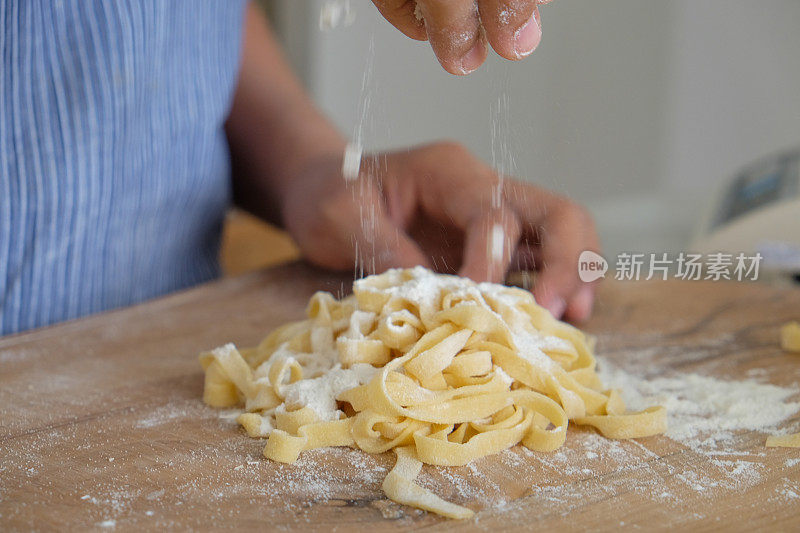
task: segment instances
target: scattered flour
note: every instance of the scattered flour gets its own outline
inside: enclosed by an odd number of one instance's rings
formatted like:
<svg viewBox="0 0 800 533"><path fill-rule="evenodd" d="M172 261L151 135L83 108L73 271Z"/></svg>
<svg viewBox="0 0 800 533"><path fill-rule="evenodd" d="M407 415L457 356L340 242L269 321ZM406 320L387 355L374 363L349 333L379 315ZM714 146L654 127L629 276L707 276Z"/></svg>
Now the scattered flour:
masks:
<svg viewBox="0 0 800 533"><path fill-rule="evenodd" d="M185 417L187 413L186 409L176 406L171 405L157 408L148 416L139 421L136 426L138 428L148 428L158 426L178 418Z"/></svg>
<svg viewBox="0 0 800 533"><path fill-rule="evenodd" d="M418 482L443 497L481 510L474 525L480 527L488 517L497 516L511 526L524 527L530 518L530 508L536 506L538 515L567 515L590 504L629 494L669 510L670 524L685 526L697 510L686 511L686 499L713 506L716 498L764 483L773 472L762 461L769 451L743 451L734 424L718 431L693 410L683 413L680 401L669 422L682 430L674 443L667 439L624 441L606 439L592 430L571 426L564 446L555 452L541 453L518 446L466 466L450 468L424 467ZM215 505L230 510L205 526L224 529L223 520L253 506L264 506L266 516L292 514L300 524L315 524L315 502L334 501L339 505L372 507L385 517L412 522L421 512L387 501L381 494L381 483L394 460L391 454L371 455L347 447L305 451L294 465L267 462L260 455L263 444L242 436L200 448L194 443L176 444L177 448L154 447L152 461L176 473L176 483L167 491L157 486L137 489L129 477L109 477L77 487L72 500L92 518L96 527L155 529L154 519L162 520L179 501L187 516ZM646 406L658 401L667 390L686 400L734 393L728 380L688 380L682 388L671 381L681 375L662 376L666 390L645 387L647 379L621 372L601 359L599 370L608 383L635 392ZM176 402L173 409L155 407L137 420L153 420L152 424L131 423L149 432L160 418L175 424L199 423L214 427L214 432L234 431L229 424L238 411L220 413L187 398L186 403ZM81 434L59 429L42 435L31 447L9 451L25 469L49 456L53 441L74 442L79 449ZM800 502L800 489L794 471L785 470L772 491L763 496L774 505L795 506ZM758 409L788 400L793 389L770 388L748 380L747 391L766 394ZM109 463L106 455L97 460L96 467L108 471L124 459L116 453L117 461ZM773 430L742 417L737 425L762 430ZM800 465L799 457L789 457L777 463L787 469ZM737 414L735 397L719 403ZM200 464L230 465L223 469L197 469ZM696 391L711 386L716 395ZM42 485L46 497L54 497L47 485ZM723 416L711 412L711 420ZM635 397L628 400L636 408Z"/></svg>
<svg viewBox="0 0 800 533"><path fill-rule="evenodd" d="M793 490L788 488L786 488L781 491L781 495L785 496L788 498L795 500L800 499L800 494L799 494Z"/></svg>
<svg viewBox="0 0 800 533"><path fill-rule="evenodd" d="M775 432L780 425L800 410L800 403L792 401L799 393L796 387L783 388L749 379L742 381L727 381L694 374L671 374L667 376L644 378L616 368L599 357L599 375L606 386L621 389L630 409L641 409L657 404L665 405L669 414L669 437L691 451L668 460L638 441L609 440L590 430L572 427L564 447L552 453L540 453L519 447L501 452L498 457L505 467L503 476L530 480L528 491L520 495L507 495L502 489L503 483L490 476L499 470L482 468L482 462L494 460L487 457L469 465L476 472L483 473L482 479L466 468L446 469L444 473L423 472L419 482L440 494L459 497L462 501L480 501L485 507L479 517L500 514L512 523L515 516L528 517L525 508L534 506L564 515L592 501L600 501L629 492L666 506L685 519L702 519L702 513L684 515L686 498L692 497L710 501L722 493L734 493L764 482L768 467L761 460L768 452L743 450L738 436L744 431ZM770 497L779 502L794 502L800 498L800 487L786 479ZM785 461L786 468L800 464L800 457Z"/></svg>
<svg viewBox="0 0 800 533"><path fill-rule="evenodd" d="M667 436L689 446L694 450L717 448L719 444L731 441L735 431L745 430L760 431L774 430L778 425L800 410L800 403L786 401L800 392L797 388L783 388L753 380L727 381L696 374L675 374L671 376L643 379L614 366L598 357L598 374L606 387L619 389L628 407L633 410L639 410L657 404L665 406L668 413L668 425Z"/></svg>

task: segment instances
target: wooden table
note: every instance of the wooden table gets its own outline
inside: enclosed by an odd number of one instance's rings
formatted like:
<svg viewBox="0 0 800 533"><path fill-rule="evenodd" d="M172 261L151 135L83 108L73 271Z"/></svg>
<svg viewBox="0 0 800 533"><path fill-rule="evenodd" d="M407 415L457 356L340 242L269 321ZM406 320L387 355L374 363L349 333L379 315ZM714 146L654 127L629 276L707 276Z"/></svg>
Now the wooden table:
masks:
<svg viewBox="0 0 800 533"><path fill-rule="evenodd" d="M199 351L231 341L243 346L252 345L278 324L300 317L310 295L319 288L341 294L350 281L294 264L239 278L225 280L139 306L0 340L0 529L221 529L233 526L251 529L381 530L424 527L437 530L524 528L571 530L635 527L666 529L690 526L695 529L772 527L785 530L800 528L800 455L797 450L765 449L763 433L737 434L736 453L754 465L758 476L732 483L709 458L665 437L609 442L590 431L571 427L564 449L550 455L516 448L463 468L425 468L423 482L444 497L482 511L470 523L453 522L385 500L379 485L394 459L389 455L370 456L349 448L309 452L295 465L272 464L261 457L262 442L246 437L225 413L201 405L202 373L195 356ZM793 386L799 379L800 358L779 352L778 325L800 317L800 291L734 283L608 282L601 289L595 316L586 328L599 336L598 351L618 365L646 370L669 368L735 379L758 374L778 386ZM698 476L721 479L709 493ZM799 430L796 417L787 426Z"/></svg>

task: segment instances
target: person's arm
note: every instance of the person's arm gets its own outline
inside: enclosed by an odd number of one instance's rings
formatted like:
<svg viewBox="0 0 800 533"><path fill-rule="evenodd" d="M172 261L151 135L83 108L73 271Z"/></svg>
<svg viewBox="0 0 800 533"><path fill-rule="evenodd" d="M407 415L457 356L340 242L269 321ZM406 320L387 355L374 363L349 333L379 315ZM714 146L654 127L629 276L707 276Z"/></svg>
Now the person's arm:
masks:
<svg viewBox="0 0 800 533"><path fill-rule="evenodd" d="M231 112L226 123L226 131L229 141L233 166L234 201L240 206L265 220L282 225L280 203L286 184L314 159L329 156L342 157L346 142L336 129L315 107L286 62L261 10L252 1L247 7L245 29L240 72Z"/></svg>

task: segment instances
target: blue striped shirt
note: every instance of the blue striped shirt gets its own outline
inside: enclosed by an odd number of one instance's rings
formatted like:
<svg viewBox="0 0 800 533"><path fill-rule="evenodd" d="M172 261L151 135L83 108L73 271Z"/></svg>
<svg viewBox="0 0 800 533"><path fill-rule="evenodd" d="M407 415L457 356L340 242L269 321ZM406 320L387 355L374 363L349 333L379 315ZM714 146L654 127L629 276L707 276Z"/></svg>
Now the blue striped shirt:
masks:
<svg viewBox="0 0 800 533"><path fill-rule="evenodd" d="M244 16L244 0L0 0L0 249L0 334L12 333L134 303L209 280L218 274L218 250L223 217L230 200L230 168L223 123L229 110L238 71Z"/></svg>

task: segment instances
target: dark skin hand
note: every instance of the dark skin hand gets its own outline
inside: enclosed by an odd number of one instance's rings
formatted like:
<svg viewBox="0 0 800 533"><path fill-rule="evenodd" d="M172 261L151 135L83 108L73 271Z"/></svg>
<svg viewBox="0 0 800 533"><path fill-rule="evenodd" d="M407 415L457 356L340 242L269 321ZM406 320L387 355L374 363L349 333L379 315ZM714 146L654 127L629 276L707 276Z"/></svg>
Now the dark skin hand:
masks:
<svg viewBox="0 0 800 533"><path fill-rule="evenodd" d="M501 185L497 174L459 145L452 143L438 143L417 148L365 157L359 179L350 183L340 177L341 156L315 161L300 174L286 191L284 222L306 257L318 265L339 269L352 269L354 256L367 273L381 272L388 268L423 265L441 272L456 273L476 280L502 283L507 273L514 270L539 270L534 291L538 301L557 315L578 322L587 319L592 308L593 286L581 282L577 275L578 257L583 250L599 250L599 245L592 221L584 209L565 198L524 182L506 178ZM503 250L496 262L489 252L495 225L503 229Z"/></svg>
<svg viewBox="0 0 800 533"><path fill-rule="evenodd" d="M376 7L389 22L410 38L429 42L442 67L451 74L466 75L477 69L486 60L489 44L497 54L508 60L520 60L531 54L539 44L542 34L539 6L551 0L372 0Z"/></svg>

